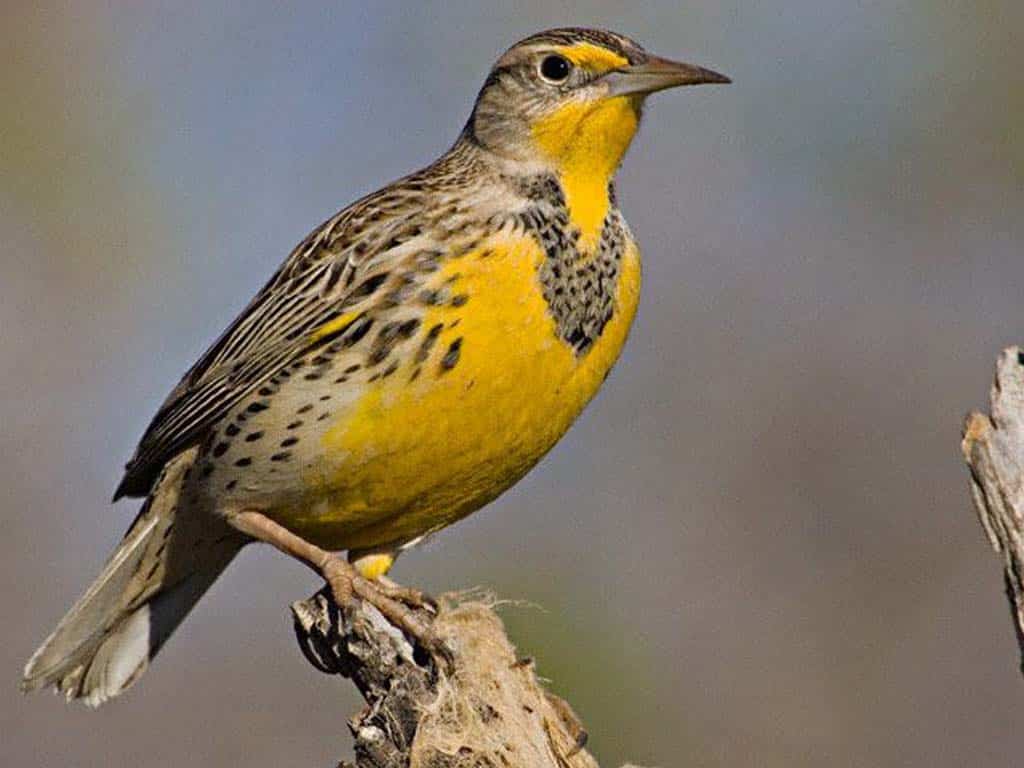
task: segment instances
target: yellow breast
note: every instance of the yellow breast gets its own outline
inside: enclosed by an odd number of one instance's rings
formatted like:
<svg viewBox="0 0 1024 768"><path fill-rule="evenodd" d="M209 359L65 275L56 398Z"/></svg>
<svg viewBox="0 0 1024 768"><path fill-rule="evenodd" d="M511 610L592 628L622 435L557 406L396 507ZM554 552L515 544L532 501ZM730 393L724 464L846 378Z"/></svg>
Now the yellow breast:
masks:
<svg viewBox="0 0 1024 768"><path fill-rule="evenodd" d="M536 275L545 255L531 236L483 242L478 250L448 262L438 276L454 295L466 296L465 304L432 307L424 314L422 328L440 328L427 359L404 359L394 374L370 383L350 408L338 415L321 439L328 470L320 468L307 479L320 500L305 510L292 510L287 524L332 549L362 548L411 539L456 520L493 499L524 475L562 436L600 386L621 351L636 310L640 281L640 260L632 242L623 256L612 316L595 343L581 356L559 337Z"/></svg>

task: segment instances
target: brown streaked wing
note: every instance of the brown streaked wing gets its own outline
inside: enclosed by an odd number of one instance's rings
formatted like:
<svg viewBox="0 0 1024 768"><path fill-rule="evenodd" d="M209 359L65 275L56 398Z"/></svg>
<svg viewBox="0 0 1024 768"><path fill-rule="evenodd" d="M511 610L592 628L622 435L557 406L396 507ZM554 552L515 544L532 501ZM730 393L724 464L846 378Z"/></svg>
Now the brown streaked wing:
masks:
<svg viewBox="0 0 1024 768"><path fill-rule="evenodd" d="M377 207L377 200L396 187L389 187L348 207L306 238L238 317L177 384L151 421L127 467L113 498L146 495L166 461L200 439L240 401L291 362L314 347L330 342L330 338L311 338L316 330L347 312L373 303L373 295L382 282L378 277L387 271L390 251L400 244L393 231L411 231L401 223L420 216L423 195L404 196L401 206ZM358 240L346 242L351 229L360 230Z"/></svg>

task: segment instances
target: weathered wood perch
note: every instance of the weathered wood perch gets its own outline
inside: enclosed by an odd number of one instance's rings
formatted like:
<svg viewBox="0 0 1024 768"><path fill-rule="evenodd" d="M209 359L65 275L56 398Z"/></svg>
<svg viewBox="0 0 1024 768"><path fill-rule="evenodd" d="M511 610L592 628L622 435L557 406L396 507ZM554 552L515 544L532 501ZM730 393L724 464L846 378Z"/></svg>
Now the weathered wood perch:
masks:
<svg viewBox="0 0 1024 768"><path fill-rule="evenodd" d="M961 445L964 457L971 470L971 491L978 516L992 546L1003 558L1005 587L1022 659L1021 668L1024 673L1024 536L1021 531L1024 526L1024 352L1018 347L1009 347L1002 352L997 362L995 380L991 392L991 418L979 412L971 412L965 420Z"/></svg>
<svg viewBox="0 0 1024 768"><path fill-rule="evenodd" d="M340 612L326 588L310 598L292 605L297 637L307 659L322 672L350 677L368 704L347 723L355 740L356 768L597 768L597 763L585 749L586 735L567 703L545 690L536 678L531 660L518 658L489 599L445 599L432 624L456 654L453 674L440 673L432 660L415 651L406 638L373 608L360 603L348 612Z"/></svg>

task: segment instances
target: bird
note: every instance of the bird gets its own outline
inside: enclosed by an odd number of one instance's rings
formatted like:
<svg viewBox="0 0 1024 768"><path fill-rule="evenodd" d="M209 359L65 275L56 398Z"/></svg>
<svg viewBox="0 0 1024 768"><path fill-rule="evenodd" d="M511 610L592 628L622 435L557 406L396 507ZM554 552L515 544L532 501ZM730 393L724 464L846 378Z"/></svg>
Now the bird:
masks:
<svg viewBox="0 0 1024 768"><path fill-rule="evenodd" d="M430 606L430 597L385 576L401 552L486 505L522 478L560 439L602 385L623 348L638 306L641 277L640 251L617 203L613 178L638 129L648 95L672 87L731 82L712 70L656 56L622 33L571 26L539 32L511 46L491 68L455 143L433 163L347 206L300 242L254 298L174 387L146 429L113 497L144 498L138 514L100 574L25 665L22 689L50 688L94 707L122 693L140 677L171 633L241 549L251 542L267 543L310 567L326 581L339 606L365 600L435 658L452 658L417 607Z"/></svg>

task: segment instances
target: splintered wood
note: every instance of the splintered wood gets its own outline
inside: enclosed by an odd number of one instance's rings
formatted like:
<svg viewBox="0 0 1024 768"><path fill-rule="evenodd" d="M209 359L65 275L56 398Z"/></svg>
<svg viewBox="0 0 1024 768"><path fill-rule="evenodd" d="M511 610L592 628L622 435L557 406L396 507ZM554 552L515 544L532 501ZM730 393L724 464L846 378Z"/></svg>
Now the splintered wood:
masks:
<svg viewBox="0 0 1024 768"><path fill-rule="evenodd" d="M413 650L406 638L371 607L358 602L342 613L325 589L309 599L292 605L297 638L308 660L321 671L350 677L367 702L367 707L347 723L355 741L356 768L576 768L599 768L585 748L586 734L569 705L546 690L537 680L531 659L518 658L489 599L443 601L432 626L454 652L454 674L440 672L432 660Z"/></svg>
<svg viewBox="0 0 1024 768"><path fill-rule="evenodd" d="M1003 558L1005 585L1024 669L1024 539L1021 534L1024 523L1024 352L1018 347L1010 347L1003 351L997 362L995 380L991 392L991 416L976 412L969 414L964 425L961 449L971 472L971 491L978 517L993 547Z"/></svg>

